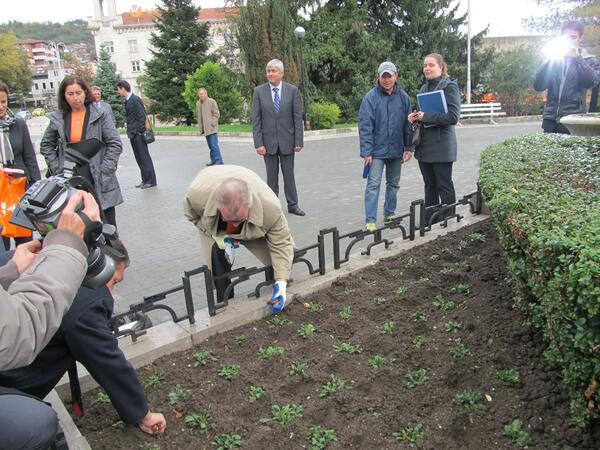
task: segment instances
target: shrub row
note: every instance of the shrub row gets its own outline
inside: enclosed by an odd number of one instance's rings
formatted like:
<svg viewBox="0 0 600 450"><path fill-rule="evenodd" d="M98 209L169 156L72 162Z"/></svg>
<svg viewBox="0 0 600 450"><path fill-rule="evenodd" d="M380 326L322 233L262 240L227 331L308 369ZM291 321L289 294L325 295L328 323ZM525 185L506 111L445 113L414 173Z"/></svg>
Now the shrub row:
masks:
<svg viewBox="0 0 600 450"><path fill-rule="evenodd" d="M531 324L542 332L547 344L545 355L551 362L559 367L570 399L574 423L584 427L593 417L600 417L598 383L600 379L600 138L586 138L558 135L538 135L521 136L489 147L482 154L480 180L483 196L498 232L516 287L516 304L526 311Z"/></svg>

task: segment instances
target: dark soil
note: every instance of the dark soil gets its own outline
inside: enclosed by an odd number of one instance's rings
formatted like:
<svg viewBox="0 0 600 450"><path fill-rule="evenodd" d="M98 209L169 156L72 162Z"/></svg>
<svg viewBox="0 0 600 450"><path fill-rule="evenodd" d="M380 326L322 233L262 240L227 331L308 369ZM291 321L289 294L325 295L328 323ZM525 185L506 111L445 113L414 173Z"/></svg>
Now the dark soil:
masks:
<svg viewBox="0 0 600 450"><path fill-rule="evenodd" d="M487 221L453 233L336 282L333 286L290 305L282 316L287 322L280 327L264 320L215 337L194 349L164 357L137 372L145 384L153 372L163 374L161 385L146 388L151 409L165 413L168 423L167 434L153 439L135 428L119 426L117 414L110 405L90 406L98 391L86 395L87 414L77 424L94 449L193 449L216 448L212 441L219 434L240 434L243 449L298 449L311 447L306 433L314 426L335 430L337 440L326 448L388 449L408 448L408 442L399 440L392 434L420 423L423 431L414 448L435 450L470 449L513 449L519 447L503 434L505 424L521 418L528 448L544 450L595 449L591 434L570 424L567 396L563 393L558 372L544 361L542 339L523 324L524 318L513 306L511 284L493 227ZM303 415L285 426L261 418L272 418L272 405L296 404L303 406ZM207 435L186 427L185 417L205 409L210 413ZM467 388L479 391L481 409L468 408L455 402L455 396ZM346 388L322 399L319 393L332 374L348 382ZM426 382L413 388L408 388L406 373L426 368ZM217 375L221 364L241 366L240 374L228 382ZM521 379L515 386L499 380L496 372L515 368ZM167 397L177 383L190 393L173 407ZM207 351L219 359L194 368L194 352ZM283 346L284 352L267 360L259 357L259 347ZM333 347L345 343L361 346L360 354L337 353ZM311 340L298 336L300 326L310 323L317 329ZM456 306L444 312L433 305L438 294ZM248 398L250 385L260 386L266 393L253 403ZM290 375L291 364L301 362L309 364L305 375ZM469 351L463 358L454 358L449 350L461 342ZM379 369L371 368L370 361L377 354L387 359ZM322 304L322 312L310 312L303 303ZM461 325L456 332L444 331L451 319ZM339 315L345 305L351 308L351 317L344 321ZM414 346L416 336L424 336L427 342L420 349ZM384 333L384 324L392 321L396 329L390 334ZM424 311L426 320L413 320L416 311ZM454 292L459 284L468 285L468 292ZM236 335L246 337L245 342L236 343Z"/></svg>

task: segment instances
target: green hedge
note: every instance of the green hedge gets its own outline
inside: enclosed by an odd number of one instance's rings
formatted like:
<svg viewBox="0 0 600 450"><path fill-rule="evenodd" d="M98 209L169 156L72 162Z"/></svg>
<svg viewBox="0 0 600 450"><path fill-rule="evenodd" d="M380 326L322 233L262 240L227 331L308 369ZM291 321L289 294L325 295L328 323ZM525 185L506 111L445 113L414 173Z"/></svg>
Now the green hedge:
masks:
<svg viewBox="0 0 600 450"><path fill-rule="evenodd" d="M308 116L312 129L329 129L334 127L340 117L341 111L337 104L331 103L314 103L310 105Z"/></svg>
<svg viewBox="0 0 600 450"><path fill-rule="evenodd" d="M596 391L600 378L600 138L586 138L558 135L543 135L539 134L520 137L487 148L482 155L480 179L483 197L490 210L508 260L509 267L517 286L517 305L527 311L530 322L543 332L547 345L545 356L560 368L570 399L574 422L584 427L592 417L599 417L600 392Z"/></svg>

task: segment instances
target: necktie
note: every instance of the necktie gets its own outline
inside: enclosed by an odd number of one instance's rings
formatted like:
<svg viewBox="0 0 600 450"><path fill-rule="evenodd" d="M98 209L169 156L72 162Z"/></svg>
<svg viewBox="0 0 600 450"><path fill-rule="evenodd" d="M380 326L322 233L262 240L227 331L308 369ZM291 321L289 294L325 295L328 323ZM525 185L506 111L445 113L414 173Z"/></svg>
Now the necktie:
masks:
<svg viewBox="0 0 600 450"><path fill-rule="evenodd" d="M279 91L279 88L273 88L274 95L273 99L274 105L276 111L279 112L280 108L280 99L278 91Z"/></svg>

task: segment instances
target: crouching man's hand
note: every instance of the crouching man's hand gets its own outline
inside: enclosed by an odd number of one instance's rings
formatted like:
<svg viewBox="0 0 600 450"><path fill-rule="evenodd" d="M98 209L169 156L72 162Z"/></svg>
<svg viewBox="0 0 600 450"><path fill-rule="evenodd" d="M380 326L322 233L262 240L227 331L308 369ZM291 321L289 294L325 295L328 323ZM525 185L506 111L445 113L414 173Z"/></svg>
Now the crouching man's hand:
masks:
<svg viewBox="0 0 600 450"><path fill-rule="evenodd" d="M41 250L42 246L41 242L37 240L34 240L29 242L18 245L12 258L12 260L17 267L19 274L22 274L29 266L33 262L36 257L37 253Z"/></svg>
<svg viewBox="0 0 600 450"><path fill-rule="evenodd" d="M161 434L165 432L166 426L166 421L162 413L154 413L149 411L146 415L138 424L139 428L146 433L152 435Z"/></svg>
<svg viewBox="0 0 600 450"><path fill-rule="evenodd" d="M287 281L283 280L281 281L275 281L274 285L272 297L268 302L271 307L271 311L275 313L283 310L285 306L286 302L286 293Z"/></svg>

